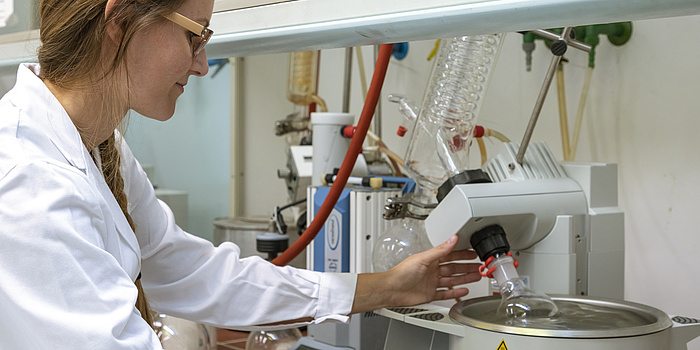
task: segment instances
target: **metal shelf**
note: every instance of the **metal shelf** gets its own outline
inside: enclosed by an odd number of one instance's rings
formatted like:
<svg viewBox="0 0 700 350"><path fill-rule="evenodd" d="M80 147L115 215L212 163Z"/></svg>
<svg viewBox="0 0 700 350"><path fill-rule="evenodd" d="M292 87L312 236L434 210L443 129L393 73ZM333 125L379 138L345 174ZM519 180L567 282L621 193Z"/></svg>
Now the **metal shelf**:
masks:
<svg viewBox="0 0 700 350"><path fill-rule="evenodd" d="M24 62L36 61L37 50L40 43L38 30L33 30L15 33L0 35L0 67L4 67L18 64Z"/></svg>
<svg viewBox="0 0 700 350"><path fill-rule="evenodd" d="M226 0L218 0L211 24L215 34L207 48L208 58L217 58L320 49L442 38L451 36L516 31L544 28L692 15L700 14L700 1L696 0L449 0L294 0L283 2L279 0L263 0L267 5L239 8ZM37 30L0 36L0 66L7 66L36 59L36 49L39 45ZM262 0L250 0L252 4Z"/></svg>
<svg viewBox="0 0 700 350"><path fill-rule="evenodd" d="M470 35L591 24L669 17L700 14L700 1L695 0L457 0L298 0L264 6L214 13L211 26L215 33L207 52L210 57L215 58L354 46L441 38L459 35Z"/></svg>

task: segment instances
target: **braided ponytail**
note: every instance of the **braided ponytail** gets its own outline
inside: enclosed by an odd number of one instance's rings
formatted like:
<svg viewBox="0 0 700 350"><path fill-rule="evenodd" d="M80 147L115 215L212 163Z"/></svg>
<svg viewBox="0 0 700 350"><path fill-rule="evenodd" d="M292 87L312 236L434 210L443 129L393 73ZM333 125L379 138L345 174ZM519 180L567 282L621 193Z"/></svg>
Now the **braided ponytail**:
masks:
<svg viewBox="0 0 700 350"><path fill-rule="evenodd" d="M135 225L127 209L127 197L124 191L124 181L120 171L120 156L117 145L116 134L114 134L98 146L101 160L103 176L111 191L118 203L131 228L135 231ZM134 282L138 290L138 296L136 306L139 311L146 322L153 327L153 317L139 278Z"/></svg>
<svg viewBox="0 0 700 350"><path fill-rule="evenodd" d="M128 72L126 53L135 33L159 21L165 21L163 15L177 10L186 0L151 0L125 1L116 6L109 16L105 18L106 0L40 0L39 5L41 46L38 51L38 60L41 66L39 78L63 90L88 91L101 99L102 111L95 114L94 125L102 125L123 119L128 100ZM99 145L103 176L131 227L136 229L127 209L127 198L124 192L124 181L120 173L120 158L117 141L113 135ZM109 56L103 48L107 34L106 27L111 20L121 28L122 36L115 55ZM152 315L148 307L140 280L137 280L138 298L136 305L144 319L153 327ZM83 130L77 125L84 143L90 148L95 144L100 142L91 130Z"/></svg>

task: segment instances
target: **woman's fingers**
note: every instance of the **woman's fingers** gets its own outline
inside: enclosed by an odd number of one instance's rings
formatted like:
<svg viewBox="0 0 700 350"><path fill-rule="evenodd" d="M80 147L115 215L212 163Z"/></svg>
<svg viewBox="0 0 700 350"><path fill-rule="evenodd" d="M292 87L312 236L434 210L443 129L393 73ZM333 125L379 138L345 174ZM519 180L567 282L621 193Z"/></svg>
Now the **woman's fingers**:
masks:
<svg viewBox="0 0 700 350"><path fill-rule="evenodd" d="M470 274L458 275L456 276L440 277L438 284L438 288L447 288L459 285L476 282L481 279L481 275L477 273L468 273Z"/></svg>
<svg viewBox="0 0 700 350"><path fill-rule="evenodd" d="M455 288L457 289L439 290L437 291L435 295L435 300L442 300L455 299L460 298L466 296L469 292L470 291L466 288Z"/></svg>
<svg viewBox="0 0 700 350"><path fill-rule="evenodd" d="M433 248L426 251L421 254L430 264L435 261L439 261L441 262L452 254L452 250L457 243L457 236L453 235L445 242Z"/></svg>
<svg viewBox="0 0 700 350"><path fill-rule="evenodd" d="M457 251L453 251L441 258L440 261L441 263L459 260L472 260L478 258L477 253L472 250L459 250Z"/></svg>
<svg viewBox="0 0 700 350"><path fill-rule="evenodd" d="M439 276L449 276L465 274L472 273L478 273L480 264L478 263L446 263L448 264L443 264L439 266Z"/></svg>

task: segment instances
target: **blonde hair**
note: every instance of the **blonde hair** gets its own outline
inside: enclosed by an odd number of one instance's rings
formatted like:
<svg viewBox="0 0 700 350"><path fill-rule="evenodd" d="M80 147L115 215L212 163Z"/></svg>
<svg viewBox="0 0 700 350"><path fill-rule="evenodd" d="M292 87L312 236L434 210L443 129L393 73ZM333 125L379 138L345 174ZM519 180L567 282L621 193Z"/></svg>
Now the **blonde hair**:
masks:
<svg viewBox="0 0 700 350"><path fill-rule="evenodd" d="M41 23L40 30L41 47L38 52L38 59L41 67L39 77L64 90L77 90L95 92L102 104L102 112L94 118L97 126L107 118L112 121L121 121L128 102L128 68L126 62L126 52L135 33L152 24L165 20L162 16L178 9L186 0L124 0L115 6L107 18L104 17L107 0L41 0L39 10ZM120 157L118 144L121 140L113 135L99 145L103 176L134 233L136 228L127 208L127 199L124 189L124 182L120 172ZM105 57L104 42L107 35L107 25L112 20L120 30L121 37L114 57ZM153 326L153 319L140 280L136 280L138 295L136 306L149 325ZM78 129L84 141L94 141L86 131ZM124 82L125 86L115 86L115 82Z"/></svg>

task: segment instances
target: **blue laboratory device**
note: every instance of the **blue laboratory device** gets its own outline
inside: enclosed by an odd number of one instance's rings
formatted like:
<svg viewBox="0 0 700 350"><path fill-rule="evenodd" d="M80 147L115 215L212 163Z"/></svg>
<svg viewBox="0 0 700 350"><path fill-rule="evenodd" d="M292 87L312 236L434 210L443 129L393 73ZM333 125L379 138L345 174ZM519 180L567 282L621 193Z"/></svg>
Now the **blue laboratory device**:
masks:
<svg viewBox="0 0 700 350"><path fill-rule="evenodd" d="M346 189L342 192L335 206L324 225L315 238L313 242L314 251L313 262L313 270L325 272L350 272L350 190ZM319 187L314 195L314 216L316 215L328 194L331 187Z"/></svg>

